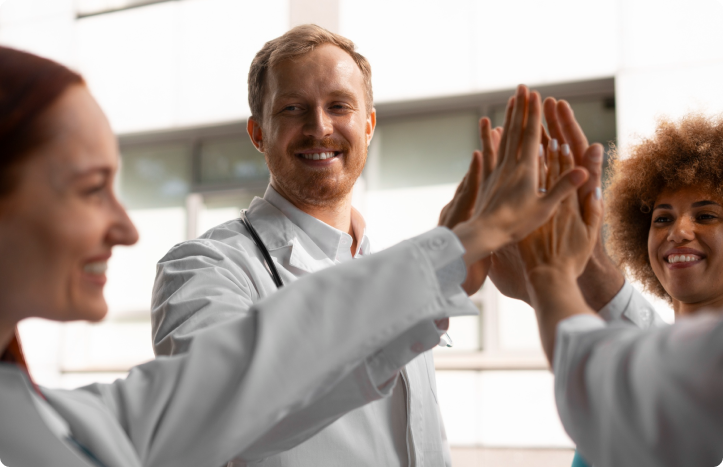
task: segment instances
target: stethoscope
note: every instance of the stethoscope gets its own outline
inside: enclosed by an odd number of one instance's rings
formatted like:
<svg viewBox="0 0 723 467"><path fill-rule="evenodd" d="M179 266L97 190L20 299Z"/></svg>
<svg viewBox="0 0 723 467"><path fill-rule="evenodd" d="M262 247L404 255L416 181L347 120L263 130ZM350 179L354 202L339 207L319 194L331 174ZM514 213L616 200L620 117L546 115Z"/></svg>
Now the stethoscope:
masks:
<svg viewBox="0 0 723 467"><path fill-rule="evenodd" d="M277 288L281 288L284 284L272 259L268 250L248 218L247 217L247 210L242 210L240 220L250 234L255 244L260 251L264 259L267 270L270 274Z"/></svg>
<svg viewBox="0 0 723 467"><path fill-rule="evenodd" d="M250 221L247 216L247 211L242 209L240 220L250 234L255 244L260 251L264 259L267 270L271 276L277 288L281 288L285 284L281 278L268 250ZM446 347L452 347L453 343L448 333L441 336L439 346Z"/></svg>

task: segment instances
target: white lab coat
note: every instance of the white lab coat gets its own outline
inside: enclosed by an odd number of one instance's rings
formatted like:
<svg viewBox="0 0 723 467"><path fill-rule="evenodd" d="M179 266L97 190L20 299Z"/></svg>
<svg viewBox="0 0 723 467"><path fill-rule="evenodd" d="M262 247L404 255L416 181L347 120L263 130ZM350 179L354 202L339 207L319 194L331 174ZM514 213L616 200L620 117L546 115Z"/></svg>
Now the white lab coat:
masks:
<svg viewBox="0 0 723 467"><path fill-rule="evenodd" d="M68 425L73 440L89 450L106 467L219 467L235 456L255 457L299 443L342 414L384 396L371 376L390 378L416 354L394 345L415 329L441 317L470 313L468 303L450 302L440 288L436 273L461 257L461 244L450 231L440 228L374 256L332 268L304 278L252 306L247 314L237 315L194 335L193 346L185 353L172 357L162 357L132 369L128 377L111 384L97 384L71 391L42 389L47 401L40 408L26 374L12 364L0 364L0 460L9 467L63 467L96 465L70 442L60 437L47 420L48 412ZM326 297L318 292L332 286L340 292ZM350 303L347 297L366 297ZM426 349L435 346L436 342L425 342ZM214 289L208 289L208 297L214 297Z"/></svg>
<svg viewBox="0 0 723 467"><path fill-rule="evenodd" d="M718 465L723 457L723 319L718 315L705 314L696 317L679 319L674 325L641 329L622 322L607 324L591 315L576 316L563 321L558 325L554 362L556 400L563 425L576 443L580 453L596 467L660 467L671 466L712 467ZM634 301L641 302L642 296Z"/></svg>
<svg viewBox="0 0 723 467"><path fill-rule="evenodd" d="M184 351L198 331L206 326L245 314L255 301L278 292L266 268L260 252L239 220L232 220L212 229L200 238L177 245L159 263L153 302L154 343L157 354L174 354ZM380 405L386 400L359 408L337 420L329 418L330 426L298 447L299 440L280 442L273 431L262 440L275 448L282 445L284 449L268 449L265 457L245 457L236 461L234 467L250 464L268 467L335 467L391 466L399 463L397 453L386 439L380 439L382 424L388 422L389 416ZM440 339L434 323L428 321L392 344L410 362L403 371L407 400L407 445L413 465L438 467L452 463L437 402L433 362L430 350ZM282 278L287 285L333 266L334 262L312 242L307 234L265 199L255 198L249 209L247 215L272 256ZM437 271L444 301L466 315L478 312L459 285L464 280L464 266L461 275L454 275L454 268L446 267ZM356 290L338 290L331 284L318 289L314 304L334 299L344 308L360 306L370 300L383 300L380 289L369 294ZM387 274L385 262L381 270L352 279L359 283L379 280L378 274L384 274L384 281L393 284L397 277L406 275L406 266L400 263L392 274ZM288 330L294 323L277 323L288 334L291 346L308 340L304 330ZM389 303L383 305L390 313L398 304ZM318 410L325 411L330 408L320 403ZM293 372L305 372L306 367L297 367ZM387 380L373 375L373 379L380 383ZM367 319L360 317L358 325L363 326ZM392 390L391 385L383 394L388 395ZM334 345L324 345L332 352ZM324 337L319 337L321 343L327 342ZM404 296L394 292L401 301ZM431 242L429 249L438 248ZM280 367L275 371L289 371Z"/></svg>

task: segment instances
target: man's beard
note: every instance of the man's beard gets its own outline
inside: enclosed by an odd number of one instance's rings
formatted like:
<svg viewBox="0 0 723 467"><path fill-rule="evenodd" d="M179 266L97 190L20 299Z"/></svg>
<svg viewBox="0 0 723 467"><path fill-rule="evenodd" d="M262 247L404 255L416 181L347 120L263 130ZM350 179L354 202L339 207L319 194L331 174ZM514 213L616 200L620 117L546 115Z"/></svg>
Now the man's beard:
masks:
<svg viewBox="0 0 723 467"><path fill-rule="evenodd" d="M319 140L311 137L290 146L285 155L265 154L266 161L273 178L278 185L276 188L298 201L307 205L323 207L332 206L345 198L351 192L356 181L361 174L367 157L367 147L362 143L360 152L353 153L349 143L336 141L330 138ZM342 171L330 168L317 168L302 170L302 161L296 161L298 153L305 150L320 147L331 149L337 152L342 152Z"/></svg>

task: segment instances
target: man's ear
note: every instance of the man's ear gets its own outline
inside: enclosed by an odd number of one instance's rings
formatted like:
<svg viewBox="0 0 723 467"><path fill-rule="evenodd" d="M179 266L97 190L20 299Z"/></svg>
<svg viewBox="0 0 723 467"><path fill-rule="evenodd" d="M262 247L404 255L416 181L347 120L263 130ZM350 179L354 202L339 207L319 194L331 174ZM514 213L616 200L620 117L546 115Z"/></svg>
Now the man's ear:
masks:
<svg viewBox="0 0 723 467"><path fill-rule="evenodd" d="M247 122L247 132L253 144L259 152L264 153L263 137L261 125L254 117L250 117Z"/></svg>
<svg viewBox="0 0 723 467"><path fill-rule="evenodd" d="M375 131L376 123L376 109L373 107L371 111L367 117L366 126L366 138L367 148L370 144Z"/></svg>

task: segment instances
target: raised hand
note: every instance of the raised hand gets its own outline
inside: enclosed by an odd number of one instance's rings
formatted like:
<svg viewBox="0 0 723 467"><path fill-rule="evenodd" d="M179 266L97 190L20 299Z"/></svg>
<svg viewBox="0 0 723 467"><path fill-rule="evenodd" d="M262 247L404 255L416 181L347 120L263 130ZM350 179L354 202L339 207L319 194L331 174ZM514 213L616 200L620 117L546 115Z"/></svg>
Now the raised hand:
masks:
<svg viewBox="0 0 723 467"><path fill-rule="evenodd" d="M452 200L441 211L439 222L439 226L445 226L451 229L460 223L469 220L472 215L477 197L481 185L491 174L502 134L502 126L492 129L488 118L484 117L479 121L482 151L474 151L468 172L458 187ZM486 278L490 265L489 258L485 258L468 267L466 279L462 287L469 296L478 291Z"/></svg>
<svg viewBox="0 0 723 467"><path fill-rule="evenodd" d="M541 126L542 107L539 95L535 92L530 93L525 86L520 86L515 97L508 106L503 133L496 161L489 161L493 171L480 187L473 212L469 220L459 224L453 229L466 248L465 261L468 267L503 246L521 240L550 217L559 203L586 181L587 171L577 167L564 174L541 197L539 191L539 147L542 135Z"/></svg>
<svg viewBox="0 0 723 467"><path fill-rule="evenodd" d="M603 151L602 145L596 144L590 145L577 121L569 104L565 100L557 101L552 98L546 98L544 104L544 113L550 133L550 137L556 139L561 152L571 154L576 166L585 168L590 175L586 183L582 185L578 191L578 198L583 200L601 186ZM625 282L622 274L605 252L602 241L602 236L600 235L585 270L578 280L581 289L586 301L594 310L598 310L608 303L617 293Z"/></svg>
<svg viewBox="0 0 723 467"><path fill-rule="evenodd" d="M554 349L555 331L557 323L569 315L560 311L569 308L558 306L562 301L569 300L573 302L580 296L576 308L585 309L584 302L576 285L577 278L582 274L598 239L602 222L602 205L600 188L596 188L580 203L577 190L571 193L560 203L552 218L517 244L524 268L532 303L537 313L543 347L550 360ZM574 166L573 158L569 151L560 152L549 151L548 181L555 183L557 178Z"/></svg>

